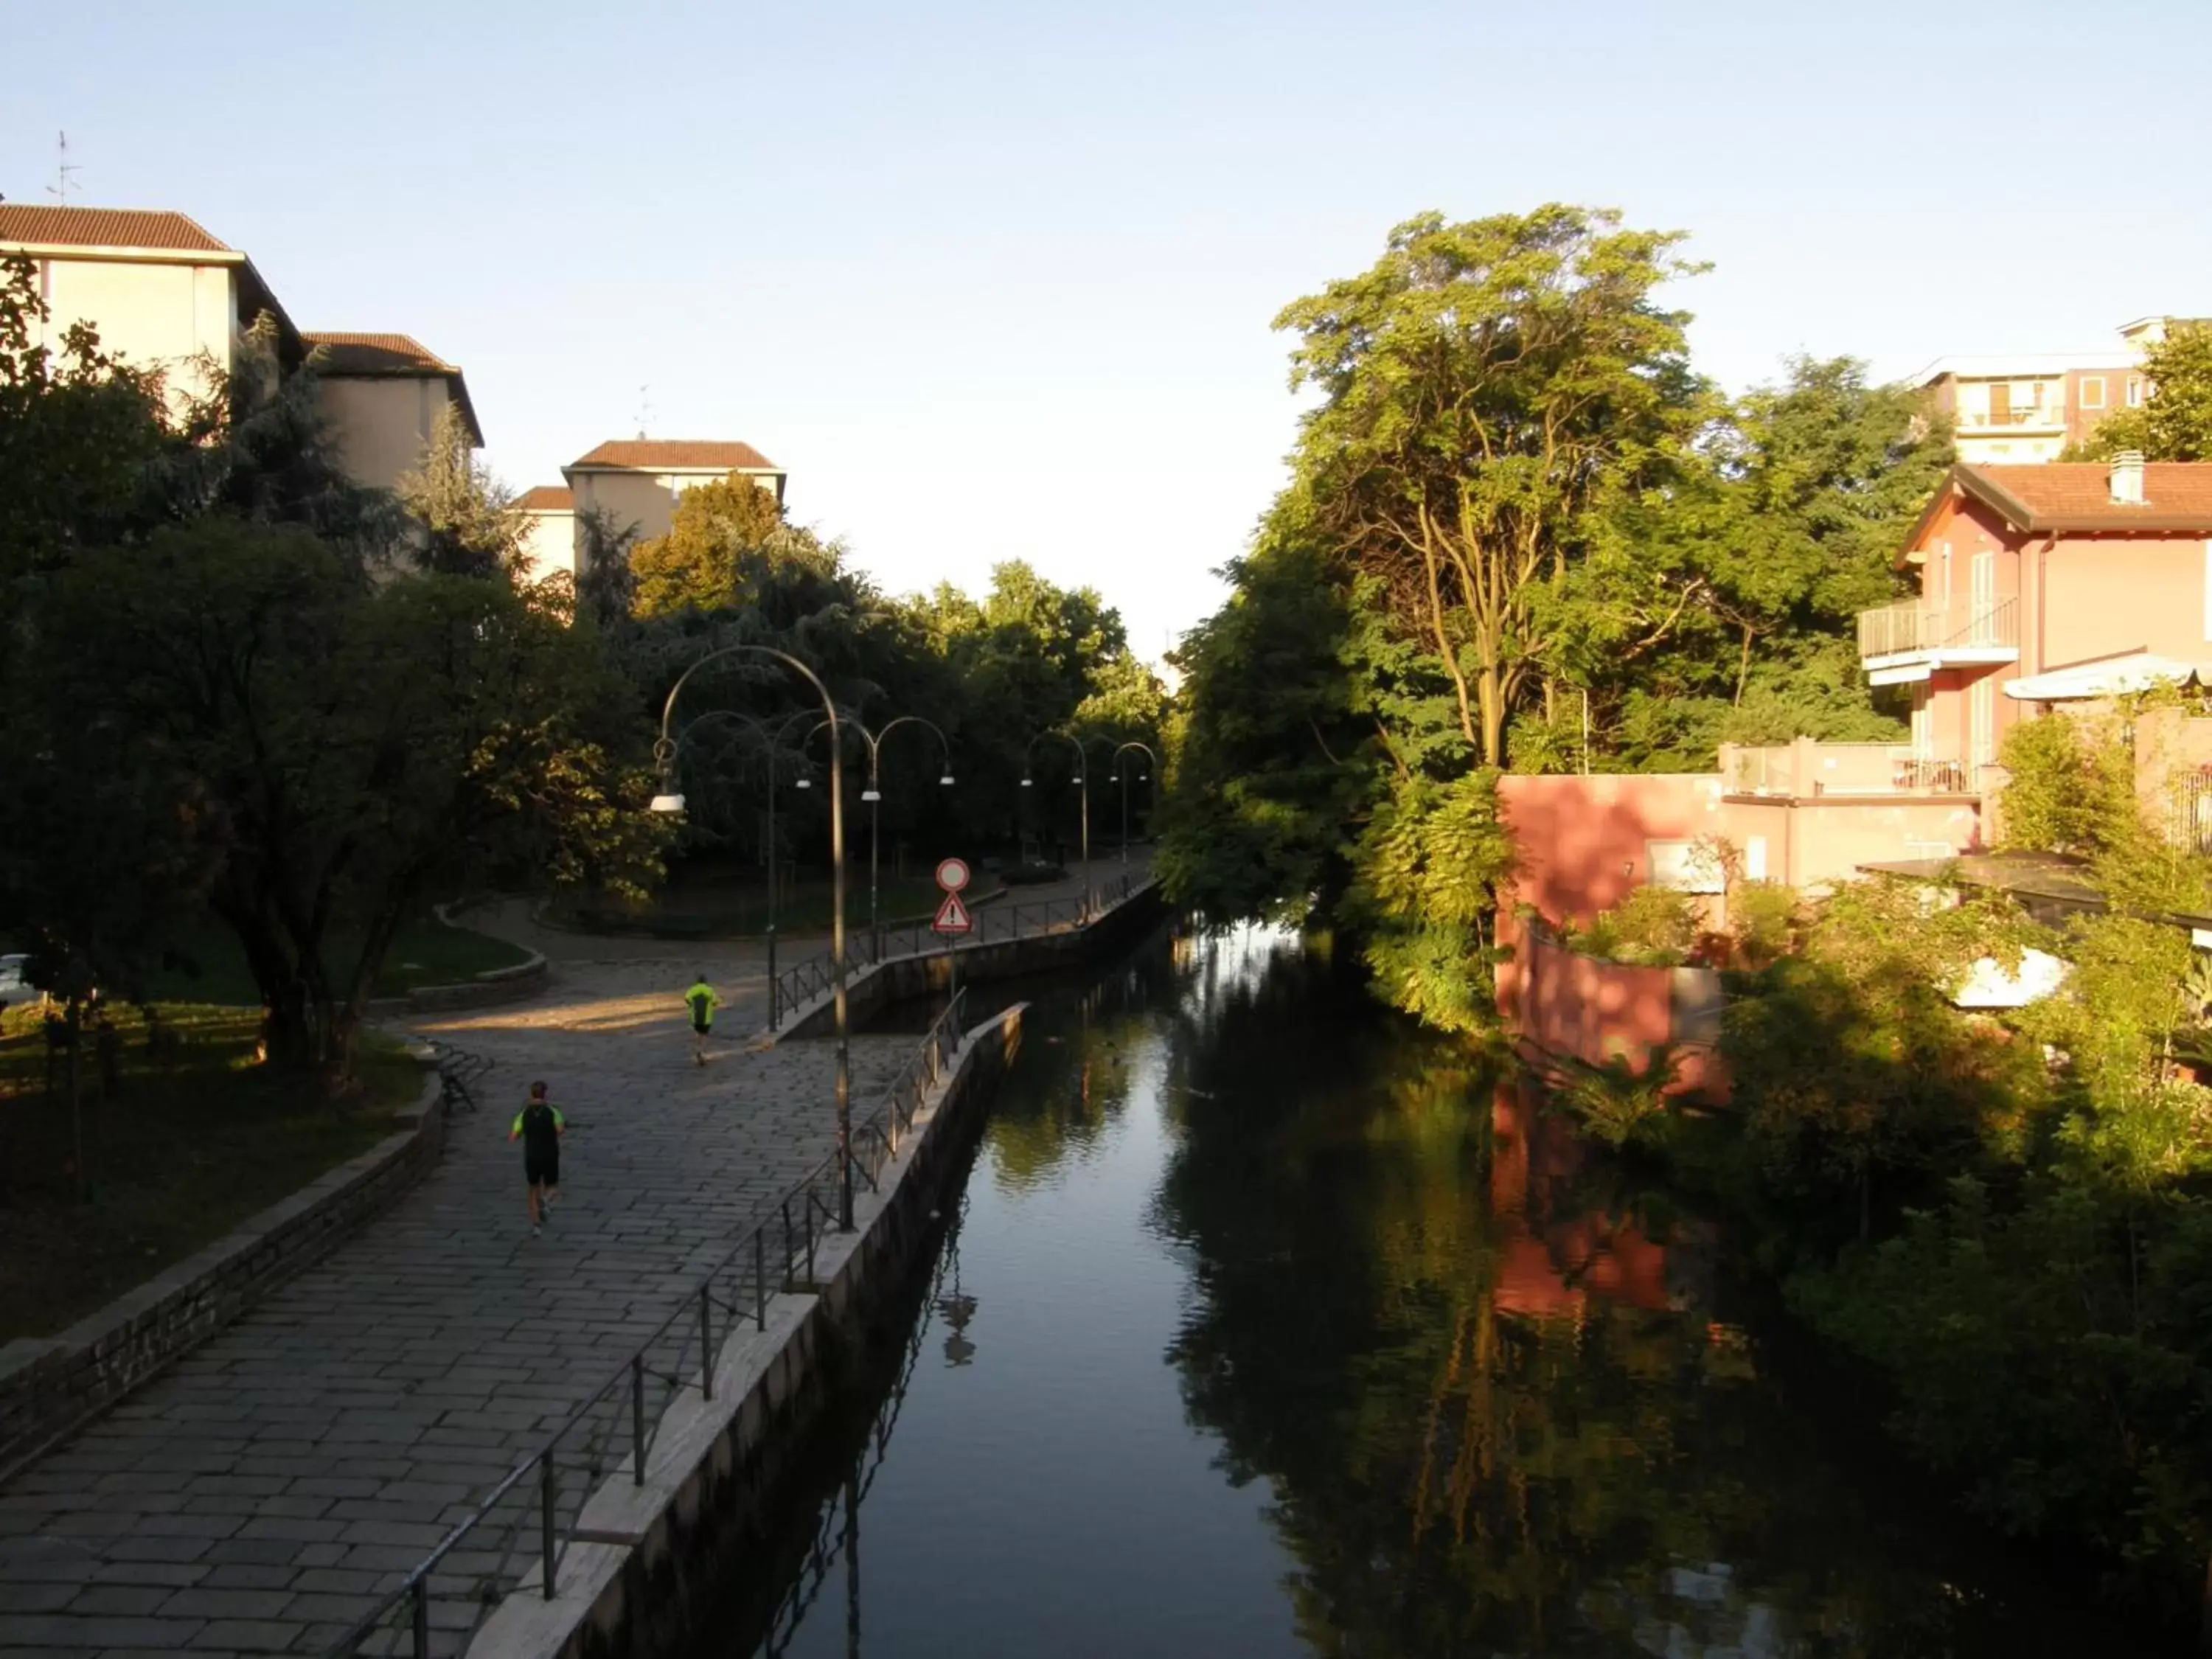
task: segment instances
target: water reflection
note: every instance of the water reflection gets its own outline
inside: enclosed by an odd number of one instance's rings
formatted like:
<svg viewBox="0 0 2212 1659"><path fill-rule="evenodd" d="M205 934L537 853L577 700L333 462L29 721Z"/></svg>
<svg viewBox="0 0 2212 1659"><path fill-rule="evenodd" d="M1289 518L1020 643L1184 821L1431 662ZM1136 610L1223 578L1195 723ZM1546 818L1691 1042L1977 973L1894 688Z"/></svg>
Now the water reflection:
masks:
<svg viewBox="0 0 2212 1659"><path fill-rule="evenodd" d="M732 1611L712 1651L856 1652L865 1596L870 1650L885 1654L1648 1655L1681 1659L2148 1652L2087 1611L2088 1596L2062 1574L2032 1574L1914 1488L1890 1461L1860 1399L1737 1305L1716 1230L1583 1150L1526 1088L1380 1014L1327 957L1285 939L1254 933L1154 951L1077 997L1038 1011L896 1361L860 1393L789 1535L815 1543L780 1582L774 1626ZM842 1621L823 1606L835 1581L851 1601Z"/></svg>

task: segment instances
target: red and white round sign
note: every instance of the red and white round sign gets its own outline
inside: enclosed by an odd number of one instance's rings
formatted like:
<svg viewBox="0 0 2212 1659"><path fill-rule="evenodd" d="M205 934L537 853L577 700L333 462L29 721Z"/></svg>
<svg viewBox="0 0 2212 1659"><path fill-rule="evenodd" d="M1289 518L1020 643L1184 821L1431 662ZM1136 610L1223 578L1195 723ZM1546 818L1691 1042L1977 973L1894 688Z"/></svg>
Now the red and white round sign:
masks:
<svg viewBox="0 0 2212 1659"><path fill-rule="evenodd" d="M947 857L936 866L935 879L940 889L949 893L957 893L968 886L970 878L970 871L965 861L957 857Z"/></svg>

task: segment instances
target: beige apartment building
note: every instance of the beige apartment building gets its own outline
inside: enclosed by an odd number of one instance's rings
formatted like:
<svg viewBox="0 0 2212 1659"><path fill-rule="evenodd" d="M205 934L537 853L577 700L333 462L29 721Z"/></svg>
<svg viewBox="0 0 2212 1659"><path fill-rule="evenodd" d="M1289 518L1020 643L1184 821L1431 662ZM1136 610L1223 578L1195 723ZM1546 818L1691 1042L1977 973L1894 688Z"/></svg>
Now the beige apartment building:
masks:
<svg viewBox="0 0 2212 1659"><path fill-rule="evenodd" d="M212 384L235 371L251 334L265 317L273 325L280 373L289 374L310 362L318 374L318 398L347 471L360 483L386 489L419 464L440 409L457 404L475 447L483 437L462 372L404 333L301 332L250 259L179 212L0 204L0 256L19 255L32 261L48 313L37 343L58 348L70 328L81 321L97 330L103 349L133 366L161 372L173 408L206 394Z"/></svg>
<svg viewBox="0 0 2212 1659"><path fill-rule="evenodd" d="M2123 325L2110 349L2082 352L1948 356L1928 366L1913 381L1929 394L1934 409L1954 421L1959 460L1966 465L2019 465L2053 462L2068 446L2083 441L2115 410L2139 405L2149 392L2142 362L2144 348L2162 339L2172 318L2155 315Z"/></svg>
<svg viewBox="0 0 2212 1659"><path fill-rule="evenodd" d="M525 492L514 504L528 522L526 538L533 576L541 578L556 568L583 574L580 515L597 512L617 533L629 529L639 541L664 536L672 526L676 503L685 490L702 483L745 477L783 504L787 474L750 444L737 441L640 438L605 441L562 469L565 486L538 485Z"/></svg>

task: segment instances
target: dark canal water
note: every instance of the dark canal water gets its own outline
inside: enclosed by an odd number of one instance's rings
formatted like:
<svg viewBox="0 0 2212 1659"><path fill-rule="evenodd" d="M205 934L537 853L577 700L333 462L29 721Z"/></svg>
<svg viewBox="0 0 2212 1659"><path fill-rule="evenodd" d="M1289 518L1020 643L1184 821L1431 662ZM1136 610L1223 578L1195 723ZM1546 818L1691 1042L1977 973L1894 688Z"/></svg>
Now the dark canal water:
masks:
<svg viewBox="0 0 2212 1659"><path fill-rule="evenodd" d="M781 1559L750 1568L701 1652L799 1656L1657 1656L1663 1659L2134 1655L2160 1649L2098 1614L2085 1578L2033 1566L1960 1521L1893 1462L1866 1400L1731 1291L1711 1227L1626 1184L1510 1085L1386 1015L1295 940L1256 933L1157 945L1097 984L1038 1004L937 1256L913 1289L911 1322L872 1353L790 1522Z"/></svg>

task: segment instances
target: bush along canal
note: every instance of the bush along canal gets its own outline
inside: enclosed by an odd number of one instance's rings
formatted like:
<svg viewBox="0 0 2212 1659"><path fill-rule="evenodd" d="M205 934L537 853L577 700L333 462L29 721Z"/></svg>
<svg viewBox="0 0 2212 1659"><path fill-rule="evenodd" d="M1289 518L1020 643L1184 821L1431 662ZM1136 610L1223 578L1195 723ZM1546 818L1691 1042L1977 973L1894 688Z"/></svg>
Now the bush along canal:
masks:
<svg viewBox="0 0 2212 1659"><path fill-rule="evenodd" d="M962 1189L945 1197L945 1237L851 1377L767 1551L735 1570L696 1650L701 1656L978 1655L1660 1656L1666 1659L2136 1655L2187 1649L2116 1622L2081 1565L2028 1559L1964 1519L1900 1464L1879 1429L1880 1399L1732 1285L1718 1231L1579 1146L1527 1089L1379 1008L1321 952L1288 936L1255 932L1158 943L1091 984L1039 1000Z"/></svg>

